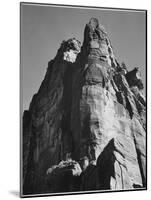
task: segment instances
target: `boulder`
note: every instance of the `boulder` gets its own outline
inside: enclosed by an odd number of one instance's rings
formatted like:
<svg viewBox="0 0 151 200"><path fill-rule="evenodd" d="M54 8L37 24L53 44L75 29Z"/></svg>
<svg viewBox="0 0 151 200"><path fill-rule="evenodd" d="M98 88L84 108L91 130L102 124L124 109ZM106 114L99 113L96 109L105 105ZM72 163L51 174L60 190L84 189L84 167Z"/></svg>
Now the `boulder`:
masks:
<svg viewBox="0 0 151 200"><path fill-rule="evenodd" d="M80 165L75 161L70 160L68 161L62 161L57 165L52 166L52 167L47 170L47 182L49 190L53 192L66 192L79 191L80 189L80 175L82 171Z"/></svg>

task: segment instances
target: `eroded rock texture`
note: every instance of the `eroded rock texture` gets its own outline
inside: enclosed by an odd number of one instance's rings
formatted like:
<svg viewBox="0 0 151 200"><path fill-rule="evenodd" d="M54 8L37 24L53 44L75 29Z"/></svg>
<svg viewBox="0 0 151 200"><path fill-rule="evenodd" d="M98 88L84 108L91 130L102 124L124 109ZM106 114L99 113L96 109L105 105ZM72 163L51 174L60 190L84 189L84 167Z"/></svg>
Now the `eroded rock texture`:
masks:
<svg viewBox="0 0 151 200"><path fill-rule="evenodd" d="M23 184L23 193L25 194L64 192L98 190L115 190L141 188L146 187L146 113L146 103L145 98L142 93L143 86L138 68L128 72L125 66L119 64L114 54L111 43L103 27L99 26L98 19L92 18L86 26L84 32L84 39L82 47L79 41L73 38L63 42L55 58L49 62L47 72L38 92L34 95L28 111L24 111L23 126Z"/></svg>

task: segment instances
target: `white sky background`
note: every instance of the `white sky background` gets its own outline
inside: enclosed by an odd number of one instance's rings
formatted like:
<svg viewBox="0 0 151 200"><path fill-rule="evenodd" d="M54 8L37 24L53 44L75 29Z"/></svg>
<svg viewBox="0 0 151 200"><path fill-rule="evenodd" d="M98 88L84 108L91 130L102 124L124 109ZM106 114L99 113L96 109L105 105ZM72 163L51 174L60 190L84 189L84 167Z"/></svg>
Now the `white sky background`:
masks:
<svg viewBox="0 0 151 200"><path fill-rule="evenodd" d="M30 103L33 96L38 90L46 72L48 61L54 58L61 43L64 40L74 37L83 42L83 35L85 26L91 17L95 17L99 19L100 24L104 26L111 40L112 45L114 49L115 54L121 64L123 60L127 66L129 70L135 67L140 67L141 72L144 84L145 82L145 61L146 57L145 46L145 12L138 12L115 10L91 9L85 8L85 9L61 7L43 6L37 5L25 4L22 6L21 25L21 61L23 92L23 110L28 108Z"/></svg>

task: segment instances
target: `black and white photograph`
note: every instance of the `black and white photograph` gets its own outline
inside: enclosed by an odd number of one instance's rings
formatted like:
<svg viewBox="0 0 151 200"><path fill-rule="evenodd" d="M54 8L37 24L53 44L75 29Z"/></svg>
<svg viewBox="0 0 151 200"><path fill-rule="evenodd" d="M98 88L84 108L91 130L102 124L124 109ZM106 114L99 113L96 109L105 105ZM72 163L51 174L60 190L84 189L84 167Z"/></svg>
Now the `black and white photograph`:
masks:
<svg viewBox="0 0 151 200"><path fill-rule="evenodd" d="M53 195L79 194L147 190L147 138L146 113L147 105L146 101L147 77L147 10L135 9L61 5L23 2L20 5L20 119L21 124L20 143L20 187L21 197Z"/></svg>

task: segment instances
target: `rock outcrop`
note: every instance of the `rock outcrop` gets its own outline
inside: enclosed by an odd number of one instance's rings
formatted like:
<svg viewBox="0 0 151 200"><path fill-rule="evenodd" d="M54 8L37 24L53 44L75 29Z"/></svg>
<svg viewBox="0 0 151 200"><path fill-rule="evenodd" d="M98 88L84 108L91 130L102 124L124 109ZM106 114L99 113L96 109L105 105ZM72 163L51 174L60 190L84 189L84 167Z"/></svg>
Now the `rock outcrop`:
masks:
<svg viewBox="0 0 151 200"><path fill-rule="evenodd" d="M82 171L80 166L79 163L72 160L67 160L69 161L61 161L58 165L54 165L50 168L47 171L47 178L48 188L50 188L52 192L68 192L79 191L80 189L80 184L81 178L80 176Z"/></svg>
<svg viewBox="0 0 151 200"><path fill-rule="evenodd" d="M99 190L118 190L142 188L146 188L146 103L145 98L142 93L143 85L141 78L138 74L138 67L129 72L125 66L119 64L114 54L112 46L104 27L100 26L97 19L91 18L84 31L84 40L82 46L80 42L74 38L68 40L63 42L54 59L49 62L47 72L38 92L34 95L28 111L24 111L23 126L23 194L48 193Z"/></svg>

